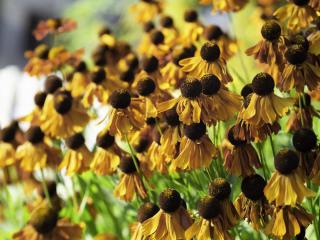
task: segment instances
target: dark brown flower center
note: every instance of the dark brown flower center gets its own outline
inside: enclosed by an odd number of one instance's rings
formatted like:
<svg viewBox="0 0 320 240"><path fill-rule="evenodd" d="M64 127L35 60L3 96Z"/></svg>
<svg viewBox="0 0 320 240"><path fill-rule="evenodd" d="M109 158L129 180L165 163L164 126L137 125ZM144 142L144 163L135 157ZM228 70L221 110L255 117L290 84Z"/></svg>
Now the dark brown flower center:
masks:
<svg viewBox="0 0 320 240"><path fill-rule="evenodd" d="M212 25L208 26L205 30L205 37L208 41L217 40L223 35L223 32L219 26L215 25Z"/></svg>
<svg viewBox="0 0 320 240"><path fill-rule="evenodd" d="M32 126L34 127L30 127L26 133L26 136L27 140L33 144L36 144L42 142L44 138L44 134L40 127L38 126Z"/></svg>
<svg viewBox="0 0 320 240"><path fill-rule="evenodd" d="M149 21L145 23L143 27L145 33L146 32L147 33L154 29L155 27L154 23L151 21Z"/></svg>
<svg viewBox="0 0 320 240"><path fill-rule="evenodd" d="M161 31L157 30L152 30L151 34L150 32L150 37L151 41L154 45L158 45L163 43L165 39L165 37L163 33Z"/></svg>
<svg viewBox="0 0 320 240"><path fill-rule="evenodd" d="M106 26L102 27L99 31L98 34L100 37L106 34L112 34L112 32L110 28Z"/></svg>
<svg viewBox="0 0 320 240"><path fill-rule="evenodd" d="M306 128L302 128L295 132L292 140L293 144L297 151L302 152L306 152L310 151L316 147L317 143L317 137L313 130L311 129Z"/></svg>
<svg viewBox="0 0 320 240"><path fill-rule="evenodd" d="M238 147L243 145L246 144L246 141L239 139L235 136L234 131L234 125L233 128L232 126L228 132L228 139L231 144Z"/></svg>
<svg viewBox="0 0 320 240"><path fill-rule="evenodd" d="M77 150L78 149L82 146L84 145L85 141L85 140L82 134L81 133L77 133L72 136L66 139L66 143L67 147L73 150Z"/></svg>
<svg viewBox="0 0 320 240"><path fill-rule="evenodd" d="M185 11L184 16L184 20L187 22L196 22L198 19L198 15L196 11L192 9L190 10Z"/></svg>
<svg viewBox="0 0 320 240"><path fill-rule="evenodd" d="M293 2L294 4L299 6L303 6L307 5L310 1L311 0L293 0Z"/></svg>
<svg viewBox="0 0 320 240"><path fill-rule="evenodd" d="M201 82L197 79L187 79L181 84L180 88L182 96L186 98L193 99L200 96L200 95L202 91L202 87Z"/></svg>
<svg viewBox="0 0 320 240"><path fill-rule="evenodd" d="M208 95L213 95L217 93L220 89L221 85L221 83L219 79L216 75L210 74L208 74L201 77L202 90L203 94Z"/></svg>
<svg viewBox="0 0 320 240"><path fill-rule="evenodd" d="M288 39L289 43L288 41L289 46L292 45L299 45L305 49L305 51L308 51L309 47L309 42L305 36L301 34L296 34L292 36Z"/></svg>
<svg viewBox="0 0 320 240"><path fill-rule="evenodd" d="M54 98L54 107L56 111L60 114L67 114L71 109L73 101L73 99L70 92L66 91L63 91L55 93Z"/></svg>
<svg viewBox="0 0 320 240"><path fill-rule="evenodd" d="M267 21L263 26L261 30L261 33L264 38L269 41L273 41L279 39L279 38L281 34L281 28L279 24L274 20L269 20L271 21Z"/></svg>
<svg viewBox="0 0 320 240"><path fill-rule="evenodd" d="M212 219L219 215L221 210L220 207L219 202L215 197L209 196L207 196L203 198L198 202L198 207L197 205L198 211L200 216L205 219L208 220Z"/></svg>
<svg viewBox="0 0 320 240"><path fill-rule="evenodd" d="M173 17L167 16L163 16L162 18L161 16L160 22L161 26L165 28L169 28L173 27L174 22L172 18Z"/></svg>
<svg viewBox="0 0 320 240"><path fill-rule="evenodd" d="M146 220L152 217L159 211L159 207L157 205L150 202L147 202L140 206L140 207L137 214L137 220L141 223L142 223Z"/></svg>
<svg viewBox="0 0 320 240"><path fill-rule="evenodd" d="M180 61L183 59L189 58L194 56L194 54L196 50L195 46L191 45L193 46L188 47L184 47L181 52L175 53L173 57L173 60L172 60L174 64L180 67L179 62Z"/></svg>
<svg viewBox="0 0 320 240"><path fill-rule="evenodd" d="M32 213L29 222L38 233L43 234L48 234L53 231L54 227L55 228L58 221L58 212L52 208L48 207L49 208L39 208Z"/></svg>
<svg viewBox="0 0 320 240"><path fill-rule="evenodd" d="M251 82L250 84L246 84L242 89L241 92L241 96L244 98L246 98L249 94L253 93L253 90Z"/></svg>
<svg viewBox="0 0 320 240"><path fill-rule="evenodd" d="M107 132L101 135L98 135L96 139L96 144L100 147L106 149L107 149L113 145L115 141L115 140L114 136L110 135L109 132Z"/></svg>
<svg viewBox="0 0 320 240"><path fill-rule="evenodd" d="M137 170L133 160L132 157L128 156L125 156L121 157L119 165L119 169L123 172L127 174L131 174L136 172Z"/></svg>
<svg viewBox="0 0 320 240"><path fill-rule="evenodd" d="M275 85L274 81L272 77L272 76L267 73L258 73L254 78L252 82L252 88L253 90L257 95L264 96L272 93Z"/></svg>
<svg viewBox="0 0 320 240"><path fill-rule="evenodd" d="M194 141L200 139L206 132L206 125L202 122L198 123L193 123L189 125L184 125L184 133L189 139Z"/></svg>
<svg viewBox="0 0 320 240"><path fill-rule="evenodd" d="M121 80L130 84L131 83L132 83L135 77L134 71L133 71L130 69L127 70L120 73L120 80Z"/></svg>
<svg viewBox="0 0 320 240"><path fill-rule="evenodd" d="M180 124L179 116L176 111L176 106L168 110L164 113L165 121L171 126L176 126Z"/></svg>
<svg viewBox="0 0 320 240"><path fill-rule="evenodd" d="M150 144L150 142L148 138L144 137L143 137L141 138L140 138L137 144L134 144L134 149L137 153L141 153L145 151L146 151Z"/></svg>
<svg viewBox="0 0 320 240"><path fill-rule="evenodd" d="M50 75L52 76L48 76L45 82L45 92L47 93L51 93L51 94L58 90L58 89L62 87L62 81L59 77L55 75Z"/></svg>
<svg viewBox="0 0 320 240"><path fill-rule="evenodd" d="M206 42L201 48L200 53L202 59L208 62L213 62L219 59L220 55L220 49L218 45L214 43L210 42Z"/></svg>
<svg viewBox="0 0 320 240"><path fill-rule="evenodd" d="M124 109L128 107L130 105L131 101L131 97L128 91L124 90L116 90L115 92L114 90L109 98L109 101L113 108L118 109Z"/></svg>
<svg viewBox="0 0 320 240"><path fill-rule="evenodd" d="M262 199L264 196L264 188L266 185L266 181L259 175L255 174L244 178L241 185L241 189L245 196L250 199L254 201L256 201Z"/></svg>
<svg viewBox="0 0 320 240"><path fill-rule="evenodd" d="M154 80L148 77L146 77L138 82L138 87L137 85L138 91L138 93L142 96L147 96L154 92L156 87Z"/></svg>
<svg viewBox="0 0 320 240"><path fill-rule="evenodd" d="M47 93L43 92L37 92L34 97L34 101L36 105L40 108L42 108L46 99L47 95Z"/></svg>
<svg viewBox="0 0 320 240"><path fill-rule="evenodd" d="M15 139L16 129L15 127L9 126L7 127L6 127L2 129L1 128L0 137L1 141L6 142L8 143L13 141Z"/></svg>
<svg viewBox="0 0 320 240"><path fill-rule="evenodd" d="M153 56L149 58L144 58L142 61L142 66L143 70L147 72L148 73L152 73L157 70L159 66L159 62L157 58Z"/></svg>
<svg viewBox="0 0 320 240"><path fill-rule="evenodd" d="M274 165L275 163L275 168L282 174L287 175L285 174L289 174L299 166L299 158L297 154L293 151L291 150L285 149L283 150L282 150L276 155Z"/></svg>
<svg viewBox="0 0 320 240"><path fill-rule="evenodd" d="M302 45L299 45L295 44L297 45L292 45L288 47L285 53L285 57L290 64L294 65L298 65L303 63L307 60L308 54L306 50Z"/></svg>
<svg viewBox="0 0 320 240"><path fill-rule="evenodd" d="M95 84L99 84L103 82L106 78L106 73L104 69L102 68L100 68L96 71L91 73L91 78L92 82L97 83Z"/></svg>
<svg viewBox="0 0 320 240"><path fill-rule="evenodd" d="M168 213L171 213L177 210L181 205L181 198L179 192L173 189L167 189L160 193L159 200L159 205L162 210Z"/></svg>
<svg viewBox="0 0 320 240"><path fill-rule="evenodd" d="M147 125L152 126L154 126L155 125L157 120L155 119L157 118L150 117L146 119L146 121Z"/></svg>
<svg viewBox="0 0 320 240"><path fill-rule="evenodd" d="M220 200L227 199L229 196L231 192L231 188L230 185L225 179L221 178L215 178L209 185L209 194L214 197L215 197Z"/></svg>
<svg viewBox="0 0 320 240"><path fill-rule="evenodd" d="M76 66L74 70L77 72L83 72L87 71L87 66L85 62L84 61L80 61Z"/></svg>

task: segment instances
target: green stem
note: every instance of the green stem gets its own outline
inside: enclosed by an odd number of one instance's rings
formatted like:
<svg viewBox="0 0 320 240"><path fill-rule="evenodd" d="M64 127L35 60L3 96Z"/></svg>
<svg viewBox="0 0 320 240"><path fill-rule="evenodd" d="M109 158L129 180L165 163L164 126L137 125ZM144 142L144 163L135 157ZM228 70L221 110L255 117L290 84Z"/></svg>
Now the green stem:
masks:
<svg viewBox="0 0 320 240"><path fill-rule="evenodd" d="M271 148L272 150L273 157L274 159L276 155L275 154L275 149L274 144L272 138L271 134L270 136L269 134L269 139Z"/></svg>
<svg viewBox="0 0 320 240"><path fill-rule="evenodd" d="M42 168L40 168L41 178L41 182L44 192L46 198L50 206L51 207L52 207L52 203L50 197L47 185L45 180L44 173Z"/></svg>

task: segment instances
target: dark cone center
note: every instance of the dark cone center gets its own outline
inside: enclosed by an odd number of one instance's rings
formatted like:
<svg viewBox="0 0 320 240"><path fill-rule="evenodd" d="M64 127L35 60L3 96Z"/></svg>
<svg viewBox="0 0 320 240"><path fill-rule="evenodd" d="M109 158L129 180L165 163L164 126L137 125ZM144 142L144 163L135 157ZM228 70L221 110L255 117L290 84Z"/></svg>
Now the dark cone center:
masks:
<svg viewBox="0 0 320 240"><path fill-rule="evenodd" d="M288 174L289 174L298 167L299 163L299 158L297 154L294 151L286 149L284 150L282 150L276 155L275 160L275 167L280 173L285 175Z"/></svg>
<svg viewBox="0 0 320 240"><path fill-rule="evenodd" d="M70 93L71 92L65 91L61 92L57 92L54 96L54 107L56 111L60 114L67 114L71 109L73 101L73 99Z"/></svg>
<svg viewBox="0 0 320 240"><path fill-rule="evenodd" d="M138 87L137 85L139 95L143 96L147 96L154 92L156 88L155 81L148 77L143 79L138 82Z"/></svg>
<svg viewBox="0 0 320 240"><path fill-rule="evenodd" d="M109 101L113 108L118 109L123 109L128 108L131 102L131 97L128 91L124 90L116 90L115 92L114 90L109 98Z"/></svg>
<svg viewBox="0 0 320 240"><path fill-rule="evenodd" d="M198 202L198 206L197 206L199 214L201 217L207 220L213 219L214 218L220 214L220 207L219 202L215 197L209 196L207 196L203 198Z"/></svg>
<svg viewBox="0 0 320 240"><path fill-rule="evenodd" d="M107 149L113 145L115 141L115 140L114 136L110 135L109 132L107 132L102 135L98 135L96 139L96 142L97 146L101 147L102 148Z"/></svg>
<svg viewBox="0 0 320 240"><path fill-rule="evenodd" d="M189 125L184 125L184 133L190 140L195 141L199 139L204 135L205 135L206 131L206 125L202 122L198 123L194 123Z"/></svg>
<svg viewBox="0 0 320 240"><path fill-rule="evenodd" d="M85 141L85 140L82 134L81 133L77 133L72 136L66 139L66 144L68 148L75 150L79 149L80 147L84 145Z"/></svg>
<svg viewBox="0 0 320 240"><path fill-rule="evenodd" d="M50 93L52 94L60 88L62 87L62 81L59 77L55 75L50 75L52 76L48 76L45 82L45 91L46 93Z"/></svg>
<svg viewBox="0 0 320 240"><path fill-rule="evenodd" d="M273 20L269 20L271 21L267 21L263 26L261 30L261 33L264 38L269 41L273 41L279 39L279 38L281 34L281 28L279 24L275 21Z"/></svg>
<svg viewBox="0 0 320 240"><path fill-rule="evenodd" d="M42 108L45 102L47 95L47 93L43 92L37 92L34 97L34 101L37 107L38 106L40 108Z"/></svg>
<svg viewBox="0 0 320 240"><path fill-rule="evenodd" d="M266 181L259 175L255 174L244 178L241 185L241 189L245 196L250 199L254 201L256 201L262 199L264 196L264 188L266 185Z"/></svg>
<svg viewBox="0 0 320 240"><path fill-rule="evenodd" d="M306 152L310 151L316 147L317 143L317 137L313 130L312 129L302 128L295 132L292 140L293 144L297 151L302 152Z"/></svg>
<svg viewBox="0 0 320 240"><path fill-rule="evenodd" d="M293 3L296 5L300 6L304 6L308 4L309 4L310 0L293 0Z"/></svg>
<svg viewBox="0 0 320 240"><path fill-rule="evenodd" d="M148 73L152 73L157 70L159 66L159 62L157 58L153 56L149 58L144 58L142 61L142 66L143 70L147 72Z"/></svg>
<svg viewBox="0 0 320 240"><path fill-rule="evenodd" d="M231 192L231 188L229 182L222 178L215 178L209 185L209 192L210 196L211 196L218 198L216 199L223 200L228 198Z"/></svg>
<svg viewBox="0 0 320 240"><path fill-rule="evenodd" d="M205 38L209 41L218 40L223 34L223 32L219 26L215 25L212 25L208 26L205 30Z"/></svg>
<svg viewBox="0 0 320 240"><path fill-rule="evenodd" d="M34 127L30 127L26 133L26 136L27 140L33 144L36 144L42 142L44 138L44 134L40 127L38 126L32 126Z"/></svg>
<svg viewBox="0 0 320 240"><path fill-rule="evenodd" d="M272 93L275 85L274 80L271 75L270 75L266 73L258 73L254 78L252 82L252 88L255 94L262 96L268 95Z"/></svg>
<svg viewBox="0 0 320 240"><path fill-rule="evenodd" d="M91 74L91 78L92 82L97 83L95 84L99 84L103 82L106 78L106 73L104 69L103 68L99 68L98 70L92 73Z"/></svg>
<svg viewBox="0 0 320 240"><path fill-rule="evenodd" d="M246 98L249 94L253 93L253 90L251 82L250 84L246 84L242 89L241 92L241 96L244 98Z"/></svg>
<svg viewBox="0 0 320 240"><path fill-rule="evenodd" d="M180 88L182 96L186 98L193 99L200 96L200 95L202 91L202 86L200 81L196 79L187 79L181 84Z"/></svg>
<svg viewBox="0 0 320 240"><path fill-rule="evenodd" d="M220 49L218 45L214 43L210 42L206 42L201 48L200 53L202 59L208 62L213 62L219 59L220 55Z"/></svg>
<svg viewBox="0 0 320 240"><path fill-rule="evenodd" d="M160 210L158 206L157 205L150 202L147 202L142 205L141 206L138 211L137 216L137 220L141 223L142 223L146 220L152 217Z"/></svg>
<svg viewBox="0 0 320 240"><path fill-rule="evenodd" d="M36 212L33 212L29 221L30 223L38 233L43 234L47 234L53 231L54 227L55 228L58 221L58 214L56 210L52 210L54 209L48 207L48 209L39 208Z"/></svg>
<svg viewBox="0 0 320 240"><path fill-rule="evenodd" d="M161 193L159 197L159 205L162 210L168 213L171 213L177 210L181 205L181 198L179 192L173 189L167 189L162 192Z"/></svg>
<svg viewBox="0 0 320 240"><path fill-rule="evenodd" d="M179 116L176 111L176 106L168 110L164 113L165 121L171 126L178 126L180 123Z"/></svg>
<svg viewBox="0 0 320 240"><path fill-rule="evenodd" d="M307 60L308 54L306 50L302 45L296 45L298 44L289 46L285 53L285 57L290 64L294 65L298 65L303 63Z"/></svg>
<svg viewBox="0 0 320 240"><path fill-rule="evenodd" d="M194 10L193 9L185 11L184 16L184 20L187 22L196 22L198 19L198 13Z"/></svg>
<svg viewBox="0 0 320 240"><path fill-rule="evenodd" d="M174 22L172 18L169 16L163 16L160 20L160 22L161 26L165 28L169 28L173 27Z"/></svg>
<svg viewBox="0 0 320 240"><path fill-rule="evenodd" d="M216 75L210 74L208 74L204 76L199 80L201 80L202 90L203 94L210 96L215 94L220 90L221 84L220 80L219 79Z"/></svg>
<svg viewBox="0 0 320 240"><path fill-rule="evenodd" d="M154 30L150 33L150 37L151 41L154 45L158 45L163 43L165 38L164 34L160 31L158 30Z"/></svg>
<svg viewBox="0 0 320 240"><path fill-rule="evenodd" d="M137 170L135 166L134 161L131 156L122 156L120 160L119 169L123 172L127 174L131 174L136 172Z"/></svg>

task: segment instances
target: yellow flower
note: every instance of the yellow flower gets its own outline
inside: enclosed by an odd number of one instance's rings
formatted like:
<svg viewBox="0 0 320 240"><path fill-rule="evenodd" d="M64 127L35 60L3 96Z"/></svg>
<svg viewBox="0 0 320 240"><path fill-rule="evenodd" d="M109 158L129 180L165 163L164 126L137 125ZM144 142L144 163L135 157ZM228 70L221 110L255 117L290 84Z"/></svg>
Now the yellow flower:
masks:
<svg viewBox="0 0 320 240"><path fill-rule="evenodd" d="M234 117L235 113L241 109L241 97L234 93L228 91L228 89L221 85L221 83L217 76L210 74L206 74L201 79L202 87L202 91L203 95L201 103L201 119L207 124L214 124L218 121L227 121Z"/></svg>
<svg viewBox="0 0 320 240"><path fill-rule="evenodd" d="M201 122L197 124L185 125L184 128L184 132L185 136L182 138L179 149L179 154L176 158L172 160L172 165L171 163L170 169L174 171L179 170L191 170L208 167L212 161L213 157L217 155L217 150L209 138L206 133L206 127L204 123Z"/></svg>
<svg viewBox="0 0 320 240"><path fill-rule="evenodd" d="M179 63L182 67L182 71L187 73L194 77L199 78L207 74L212 74L217 76L221 80L223 84L225 84L232 81L232 79L226 68L226 63L224 59L220 58L220 54L221 54L219 46L217 44L210 42L206 42L201 48L199 55L193 57L180 60Z"/></svg>
<svg viewBox="0 0 320 240"><path fill-rule="evenodd" d="M65 169L67 175L71 175L77 173L81 173L89 169L90 163L92 159L92 154L87 148L85 145L85 140L81 133L77 133L66 139L66 144L68 148L68 149L65 154L62 161L59 166L60 171L61 170Z"/></svg>
<svg viewBox="0 0 320 240"><path fill-rule="evenodd" d="M281 7L277 10L274 12L274 16L281 22L286 25L288 29L297 32L309 26L311 22L315 19L317 15L315 10L311 7L308 4L309 1L305 1L291 0L291 3L285 4L287 5Z"/></svg>
<svg viewBox="0 0 320 240"><path fill-rule="evenodd" d="M272 214L272 207L268 204L266 200L263 192L266 182L260 175L254 174L243 179L241 184L241 188L242 192L237 198L234 202L234 205L241 219L248 221L255 230L263 229L265 225L268 221L268 217Z"/></svg>
<svg viewBox="0 0 320 240"><path fill-rule="evenodd" d="M207 5L213 4L212 12L214 13L221 12L236 12L242 9L248 2L248 0L199 0L200 4Z"/></svg>
<svg viewBox="0 0 320 240"><path fill-rule="evenodd" d="M81 97L84 93L87 87L90 82L89 73L85 62L81 61L75 68L73 73L71 73L70 81L68 83L66 88L69 90L70 90L72 96L75 97Z"/></svg>
<svg viewBox="0 0 320 240"><path fill-rule="evenodd" d="M131 13L135 15L136 21L138 21L140 23L145 23L149 21L154 19L162 10L162 5L161 1L155 0L140 0L139 2L132 5L129 10Z"/></svg>
<svg viewBox="0 0 320 240"><path fill-rule="evenodd" d="M272 124L285 114L294 103L294 98L282 98L277 96L273 93L274 85L274 80L269 74L265 73L258 73L254 78L252 82L252 87L254 92L251 96L250 102L248 106L242 113L242 118L247 122L252 124L256 126L261 126L265 124Z"/></svg>
<svg viewBox="0 0 320 240"><path fill-rule="evenodd" d="M221 53L221 57L227 61L228 60L236 53L238 49L236 40L231 38L225 33L223 32L219 26L215 25L210 25L205 28L204 35L206 41L210 41L214 42L219 46Z"/></svg>
<svg viewBox="0 0 320 240"><path fill-rule="evenodd" d="M229 199L231 192L231 187L230 185L225 179L221 178L216 178L210 183L209 188L209 195L219 200L219 203L221 211L220 217L221 219L221 223L223 227L223 229L228 230L232 228L237 224L239 220L239 216L233 204Z"/></svg>
<svg viewBox="0 0 320 240"><path fill-rule="evenodd" d="M164 43L166 46L173 47L178 43L179 39L179 32L175 26L174 27L174 22L172 17L168 16L162 16L160 20L161 30L164 36Z"/></svg>
<svg viewBox="0 0 320 240"><path fill-rule="evenodd" d="M315 193L307 188L304 184L304 179L298 168L299 163L299 159L297 155L294 151L290 150L281 150L277 155L275 159L275 167L277 170L271 177L266 186L264 190L265 195L267 199L270 203L274 202L276 206L280 206L289 205L294 206L299 203L301 203L304 197L311 197L315 195Z"/></svg>
<svg viewBox="0 0 320 240"><path fill-rule="evenodd" d="M259 160L259 157L256 151L250 143L246 141L238 139L235 135L233 126L228 133L228 140L233 146L225 152L224 168L231 174L237 176L241 176L243 177L251 175L255 173L255 168L261 168L261 164Z"/></svg>
<svg viewBox="0 0 320 240"><path fill-rule="evenodd" d="M284 37L281 36L281 26L274 20L269 20L262 26L261 33L264 39L254 46L246 50L246 54L249 56L252 56L261 63L265 63L272 66L276 64L280 66L283 62L283 53L285 46Z"/></svg>
<svg viewBox="0 0 320 240"><path fill-rule="evenodd" d="M282 76L277 83L278 88L283 91L289 91L294 88L299 92L303 92L306 85L310 91L315 90L320 82L320 71L317 67L312 61L312 57L305 48L301 45L293 45L288 47L285 53L285 56L287 61L284 65L283 69Z"/></svg>
<svg viewBox="0 0 320 240"><path fill-rule="evenodd" d="M118 184L115 188L113 194L118 198L125 201L132 201L135 195L136 194L143 199L144 199L148 196L143 181L137 171L134 161L131 157L123 156L120 160L119 168L123 173Z"/></svg>
<svg viewBox="0 0 320 240"><path fill-rule="evenodd" d="M109 100L110 103L113 108L111 112L110 117L104 131L108 131L113 136L117 134L121 137L123 137L128 134L134 130L140 129L144 126L145 120L145 109L141 101L141 99L137 98L132 98L127 90L116 90L110 95Z"/></svg>
<svg viewBox="0 0 320 240"><path fill-rule="evenodd" d="M93 72L92 72L90 77L91 83L89 83L86 87L82 101L84 107L88 108L92 106L94 102L95 99L97 99L99 103L105 104L107 101L112 91L118 90L126 87L127 85L125 83L121 82L111 75L109 76L107 72L102 68L100 68Z"/></svg>
<svg viewBox="0 0 320 240"><path fill-rule="evenodd" d="M265 231L267 235L275 237L281 239L286 240L290 240L306 229L312 222L313 216L305 211L302 207L298 206L294 207L286 206L275 208L272 218L269 223L266 227Z"/></svg>
<svg viewBox="0 0 320 240"><path fill-rule="evenodd" d="M196 11L191 9L192 10L187 10L184 14L184 19L185 21L183 31L181 35L181 39L179 40L183 45L188 47L193 44L196 44L199 39L203 33L204 31L204 27L202 23L198 20L198 15Z"/></svg>
<svg viewBox="0 0 320 240"><path fill-rule="evenodd" d="M137 218L138 222L132 225L131 228L131 239L134 240L139 240L144 239L143 231L142 226L143 222L152 217L159 211L159 207L156 205L150 202L145 202L147 203L142 204L138 210L137 214Z"/></svg>
<svg viewBox="0 0 320 240"><path fill-rule="evenodd" d="M233 239L224 228L223 224L221 220L221 210L219 205L219 201L214 197L206 196L199 201L198 206L198 211L201 218L197 220L185 231L185 236L187 240L195 239L198 240L209 240L213 239L222 240L229 240Z"/></svg>
<svg viewBox="0 0 320 240"><path fill-rule="evenodd" d="M42 113L41 118L41 125L40 125L44 132L50 136L61 138L68 137L75 133L83 130L83 129L89 121L89 117L82 105L76 99L71 96L70 92L63 90L57 92L52 96L47 96L46 100L44 104Z"/></svg>
<svg viewBox="0 0 320 240"><path fill-rule="evenodd" d="M159 201L159 205L161 209L152 217L146 220L142 224L142 231L144 236L148 239L167 239L176 240L185 239L185 230L191 225L192 221L186 209L182 205L181 207L182 200L179 193L175 190L171 189L166 189L160 194Z"/></svg>
<svg viewBox="0 0 320 240"><path fill-rule="evenodd" d="M9 126L2 129L1 128L0 135L0 168L5 168L3 167L9 166L16 162L16 155L15 157L16 152L15 148L13 144L15 136L15 130L16 129Z"/></svg>
<svg viewBox="0 0 320 240"><path fill-rule="evenodd" d="M108 175L114 173L119 165L120 159L116 151L118 151L117 147L114 141L114 136L110 135L107 131L107 133L103 133L98 135L96 140L97 148L92 161L90 167L97 175Z"/></svg>
<svg viewBox="0 0 320 240"><path fill-rule="evenodd" d="M18 147L16 151L16 157L19 162L20 167L24 170L28 172L46 167L48 165L52 165L55 167L60 159L59 155L59 151L51 147L44 141L45 136L41 129L37 126L32 126L26 133L26 137L28 141Z"/></svg>
<svg viewBox="0 0 320 240"><path fill-rule="evenodd" d="M58 209L49 207L48 203L44 203L35 209L31 214L30 219L28 223L24 228L17 232L13 234L12 239L15 240L49 240L53 239L66 240L81 240L82 238L83 226L80 224L75 224L71 223L68 219L58 217Z"/></svg>

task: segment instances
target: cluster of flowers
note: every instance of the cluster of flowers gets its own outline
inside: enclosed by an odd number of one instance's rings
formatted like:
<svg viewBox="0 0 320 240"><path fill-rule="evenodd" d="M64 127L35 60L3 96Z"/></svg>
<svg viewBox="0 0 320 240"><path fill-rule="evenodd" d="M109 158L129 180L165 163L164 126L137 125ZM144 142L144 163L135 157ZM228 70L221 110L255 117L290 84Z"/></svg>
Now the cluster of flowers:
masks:
<svg viewBox="0 0 320 240"><path fill-rule="evenodd" d="M314 219L301 205L305 197L312 197L316 194L306 187L306 183L320 184L320 159L317 142L317 137L312 129L312 119L320 116L311 104L311 97L319 101L320 63L320 17L316 17L320 6L320 0L292 0L275 10L273 5L276 1L260 0L259 7L265 22L261 30L262 40L245 52L255 58L262 72L257 74L250 83L244 86L239 96L228 89L233 80L227 68L227 61L239 51L237 42L215 25L206 25L201 22L195 10L185 11L182 31L177 28L172 17L162 13L165 3L155 0L141 0L130 8L145 31L138 47L134 49L126 42L117 39L109 28L102 29L99 33L100 42L92 54L93 67L89 68L82 58L83 50L71 52L60 46L39 45L35 50L25 53L29 60L24 70L33 76L47 76L43 90L34 95L35 106L33 112L17 121L30 123L30 128L22 134L17 122L1 129L0 166L4 171L14 165L21 173L31 173L36 170L48 168L58 171L62 170L69 176L89 171L101 176L119 173L120 179L114 190L115 197L128 202L140 197L145 202L138 211L137 222L132 228L132 239L233 239L229 231L242 219L250 223L255 230L263 230L268 236L281 239L304 238L305 230ZM225 178L213 178L208 188L208 195L199 200L197 212L187 209L187 204L178 191L168 188L159 193L159 207L150 201L149 192L153 185L148 182L154 171L166 175L174 172L205 171L222 157L226 174L242 178L241 193L233 203L230 199L231 185ZM28 225L12 237L17 240L34 239L81 239L83 226L59 217L58 213L62 204L56 193L55 184L47 184L41 200L33 210ZM274 160L275 170L269 180L257 174L256 169L268 167L254 147L280 131L279 121L290 109L291 113L287 123L287 130L293 133L292 142L295 150L283 149L276 154ZM103 129L97 136L95 150L91 151L86 147L83 132L89 122L95 118L92 109L102 107L110 108L108 114L101 122ZM55 35L72 30L76 25L72 20L51 19L40 23L33 34L40 41L49 34ZM213 12L238 12L247 4L248 0L200 0L200 4L209 5L213 2ZM224 121L228 129L224 143L216 142L209 138L209 130ZM129 151L125 150L118 142L127 144ZM274 93L275 87L281 92L281 96ZM289 97L289 92L294 93L296 97Z"/></svg>

